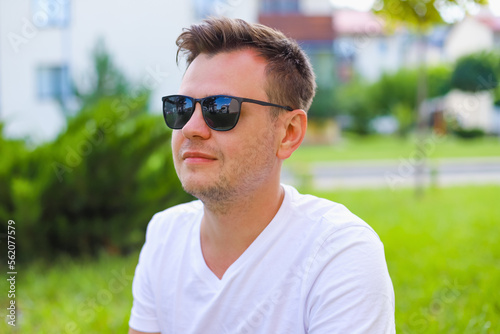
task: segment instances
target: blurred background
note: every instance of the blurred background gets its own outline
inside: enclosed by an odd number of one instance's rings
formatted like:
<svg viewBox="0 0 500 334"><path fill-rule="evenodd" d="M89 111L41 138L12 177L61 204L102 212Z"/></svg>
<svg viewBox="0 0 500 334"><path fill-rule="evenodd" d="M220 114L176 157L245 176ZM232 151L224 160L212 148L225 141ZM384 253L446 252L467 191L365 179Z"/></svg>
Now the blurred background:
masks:
<svg viewBox="0 0 500 334"><path fill-rule="evenodd" d="M388 265L396 293L396 331L403 333L500 333L500 247L497 242L500 231L500 0L363 0L236 0L140 1L0 0L0 235L2 270L7 274L7 242L8 220L16 221L16 327L0 321L0 332L41 333L81 333L126 332L132 299L131 282L148 221L155 212L192 199L182 191L171 162L170 133L161 116L161 96L177 92L186 65L182 57L177 65L175 40L183 28L210 16L236 17L274 27L297 40L309 56L317 75L318 90L309 114L308 134L303 145L284 165L283 182L343 204L375 228L384 243ZM0 313L8 322L9 287L4 279L0 284Z"/></svg>

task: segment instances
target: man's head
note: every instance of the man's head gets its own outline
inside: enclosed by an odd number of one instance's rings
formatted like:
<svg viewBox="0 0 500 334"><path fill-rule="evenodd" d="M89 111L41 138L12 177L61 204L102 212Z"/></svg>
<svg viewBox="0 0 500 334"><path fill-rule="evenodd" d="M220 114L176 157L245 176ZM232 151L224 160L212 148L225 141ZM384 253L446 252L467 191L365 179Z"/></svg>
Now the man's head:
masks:
<svg viewBox="0 0 500 334"><path fill-rule="evenodd" d="M309 61L297 44L278 32L260 25L252 25L240 20L212 19L194 26L182 33L178 40L179 50L187 55L188 65L179 89L179 94L163 97L165 121L174 129L172 136L172 146L175 168L185 190L201 200L213 210L217 206L226 208L231 203L242 203L253 195L261 198L279 189L281 165L299 146L304 137L307 123L306 111L314 94L314 76Z"/></svg>
<svg viewBox="0 0 500 334"><path fill-rule="evenodd" d="M239 19L219 18L211 18L198 25L194 25L187 29L178 37L177 42L178 49L177 60L179 60L179 53L185 54L188 66L201 54L212 55L250 48L255 50L259 56L263 57L267 61L266 70L267 81L264 88L269 100L277 104L308 111L315 93L316 86L314 72L307 56L295 41L288 38L280 32L259 24L251 24Z"/></svg>

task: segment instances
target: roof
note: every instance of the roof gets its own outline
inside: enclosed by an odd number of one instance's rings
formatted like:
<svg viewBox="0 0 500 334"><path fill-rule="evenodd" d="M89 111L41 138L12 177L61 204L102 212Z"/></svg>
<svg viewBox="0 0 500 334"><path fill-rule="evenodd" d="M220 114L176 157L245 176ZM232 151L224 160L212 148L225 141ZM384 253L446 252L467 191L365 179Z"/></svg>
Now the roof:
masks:
<svg viewBox="0 0 500 334"><path fill-rule="evenodd" d="M364 12L352 10L336 10L333 14L333 27L336 34L340 36L347 35L381 35L384 31L384 21L371 12Z"/></svg>
<svg viewBox="0 0 500 334"><path fill-rule="evenodd" d="M500 32L500 17L495 16L491 15L478 15L477 18L479 21L487 26L494 32Z"/></svg>
<svg viewBox="0 0 500 334"><path fill-rule="evenodd" d="M330 15L326 16L308 16L301 14L296 13L292 14L259 14L259 22L265 25L279 30L289 37L290 37L296 40L304 41L308 40L317 41L333 40L335 36L332 23L332 18Z"/></svg>

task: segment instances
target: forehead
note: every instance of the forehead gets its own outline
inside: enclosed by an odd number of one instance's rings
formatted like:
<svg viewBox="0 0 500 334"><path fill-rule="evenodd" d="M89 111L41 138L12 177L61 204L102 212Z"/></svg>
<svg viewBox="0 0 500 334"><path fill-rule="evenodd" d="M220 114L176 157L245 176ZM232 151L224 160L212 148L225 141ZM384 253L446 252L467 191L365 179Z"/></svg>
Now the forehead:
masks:
<svg viewBox="0 0 500 334"><path fill-rule="evenodd" d="M249 49L245 49L235 51L218 53L214 55L202 54L195 58L186 71L180 87L179 93L199 98L210 95L223 94L259 99L265 99L267 95L264 90L266 79L265 71L267 63L265 59L258 55L256 51Z"/></svg>

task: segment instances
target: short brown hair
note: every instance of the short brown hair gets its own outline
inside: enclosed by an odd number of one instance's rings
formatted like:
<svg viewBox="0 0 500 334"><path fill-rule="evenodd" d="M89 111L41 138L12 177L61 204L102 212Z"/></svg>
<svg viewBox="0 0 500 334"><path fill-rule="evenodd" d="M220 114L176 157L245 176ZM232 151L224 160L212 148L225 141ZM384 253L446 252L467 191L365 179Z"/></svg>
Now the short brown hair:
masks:
<svg viewBox="0 0 500 334"><path fill-rule="evenodd" d="M268 63L266 67L267 81L265 91L271 102L307 111L311 105L316 89L315 76L310 62L306 54L300 47L297 42L287 37L281 32L260 24L251 24L243 20L219 17L206 19L202 23L193 25L189 28L183 30L176 42L178 47L177 56L178 63L181 51L186 57L188 67L200 53L212 55L223 52L229 52L249 48L255 49Z"/></svg>

